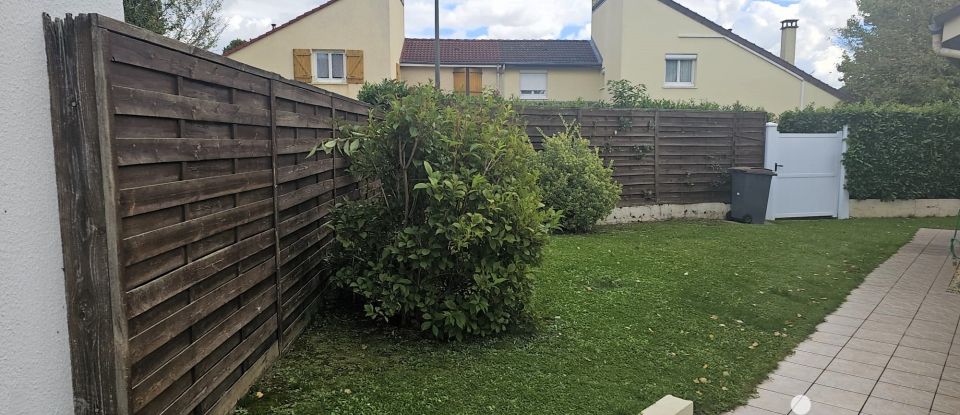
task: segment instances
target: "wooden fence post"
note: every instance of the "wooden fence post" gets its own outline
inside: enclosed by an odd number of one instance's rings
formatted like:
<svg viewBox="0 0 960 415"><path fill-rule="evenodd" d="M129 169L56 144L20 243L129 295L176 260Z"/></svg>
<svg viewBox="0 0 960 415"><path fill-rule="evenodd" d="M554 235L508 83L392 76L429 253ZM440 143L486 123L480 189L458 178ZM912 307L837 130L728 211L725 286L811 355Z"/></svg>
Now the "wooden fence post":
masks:
<svg viewBox="0 0 960 415"><path fill-rule="evenodd" d="M660 148L659 144L660 128L660 116L661 110L655 110L653 143L654 147L654 194L656 204L661 204L660 195L660 172L661 168L660 163Z"/></svg>
<svg viewBox="0 0 960 415"><path fill-rule="evenodd" d="M54 21L46 13L43 18L50 80L51 112L64 264L66 300L71 356L75 414L129 414L129 371L127 363L127 322L124 309L120 272L118 197L111 131L110 95L106 85L103 29L98 28L96 15L81 15Z"/></svg>
<svg viewBox="0 0 960 415"><path fill-rule="evenodd" d="M269 91L270 123L269 130L271 145L271 158L273 181L273 197L274 241L275 268L276 300L275 310L277 317L277 326L276 330L277 344L282 346L283 326L282 299L281 263L280 248L281 241L280 232L278 161L277 113L276 80L272 78L269 83ZM282 355L282 348L278 348Z"/></svg>

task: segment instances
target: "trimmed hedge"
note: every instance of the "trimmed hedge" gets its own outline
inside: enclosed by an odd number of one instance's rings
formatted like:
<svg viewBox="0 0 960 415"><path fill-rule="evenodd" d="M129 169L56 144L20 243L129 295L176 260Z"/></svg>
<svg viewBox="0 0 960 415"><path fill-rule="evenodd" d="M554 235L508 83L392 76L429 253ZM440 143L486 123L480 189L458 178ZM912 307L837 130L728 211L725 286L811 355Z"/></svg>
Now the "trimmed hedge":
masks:
<svg viewBox="0 0 960 415"><path fill-rule="evenodd" d="M954 104L937 104L915 107L893 104L878 105L868 104L842 105L832 109L808 107L802 110L788 111L781 115L779 127L780 132L824 133L837 131L849 124L848 150L843 162L847 171L847 187L853 199L880 199L885 200L935 198L960 198L960 108Z"/></svg>

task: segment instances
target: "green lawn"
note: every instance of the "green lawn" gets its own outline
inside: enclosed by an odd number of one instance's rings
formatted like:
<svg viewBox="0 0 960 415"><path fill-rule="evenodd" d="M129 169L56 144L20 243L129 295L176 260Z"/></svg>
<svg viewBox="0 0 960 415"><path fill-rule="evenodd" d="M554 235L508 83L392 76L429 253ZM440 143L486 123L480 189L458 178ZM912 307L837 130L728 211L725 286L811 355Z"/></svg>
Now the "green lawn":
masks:
<svg viewBox="0 0 960 415"><path fill-rule="evenodd" d="M724 222L672 222L606 227L588 236L555 236L546 250L546 261L536 274L533 328L526 332L459 344L428 341L417 334L370 323L349 312L325 312L241 403L238 413L263 414L635 414L667 393L694 401L699 414L718 414L744 403L759 382L873 269L910 239L919 227L952 228L952 219L787 221L758 227Z"/></svg>

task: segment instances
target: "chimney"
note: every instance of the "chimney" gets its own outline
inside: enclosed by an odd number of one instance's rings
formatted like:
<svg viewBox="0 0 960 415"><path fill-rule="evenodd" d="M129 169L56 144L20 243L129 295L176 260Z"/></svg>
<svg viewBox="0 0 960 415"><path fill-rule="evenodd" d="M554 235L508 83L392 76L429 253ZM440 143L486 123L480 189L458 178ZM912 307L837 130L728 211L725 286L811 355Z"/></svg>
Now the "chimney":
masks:
<svg viewBox="0 0 960 415"><path fill-rule="evenodd" d="M789 19L781 21L781 46L780 57L790 63L795 65L797 32L798 26L798 19Z"/></svg>
<svg viewBox="0 0 960 415"><path fill-rule="evenodd" d="M277 25L278 24L272 23L271 26L271 30L275 30Z"/></svg>

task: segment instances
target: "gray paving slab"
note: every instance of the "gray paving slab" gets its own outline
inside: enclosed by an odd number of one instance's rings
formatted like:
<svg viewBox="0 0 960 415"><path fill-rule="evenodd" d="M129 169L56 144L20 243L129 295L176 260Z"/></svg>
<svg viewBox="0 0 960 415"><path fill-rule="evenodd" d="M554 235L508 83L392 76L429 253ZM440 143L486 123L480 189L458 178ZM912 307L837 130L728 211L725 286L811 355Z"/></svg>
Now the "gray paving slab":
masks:
<svg viewBox="0 0 960 415"><path fill-rule="evenodd" d="M789 400L802 393L812 400L813 408L807 415L823 413L838 414L900 415L919 414L939 415L960 413L960 295L946 290L956 270L947 250L952 231L921 229L910 242L866 277L862 285L852 291L841 306L817 326L817 331L801 343L758 390L758 395L746 405L726 415L790 413Z"/></svg>

